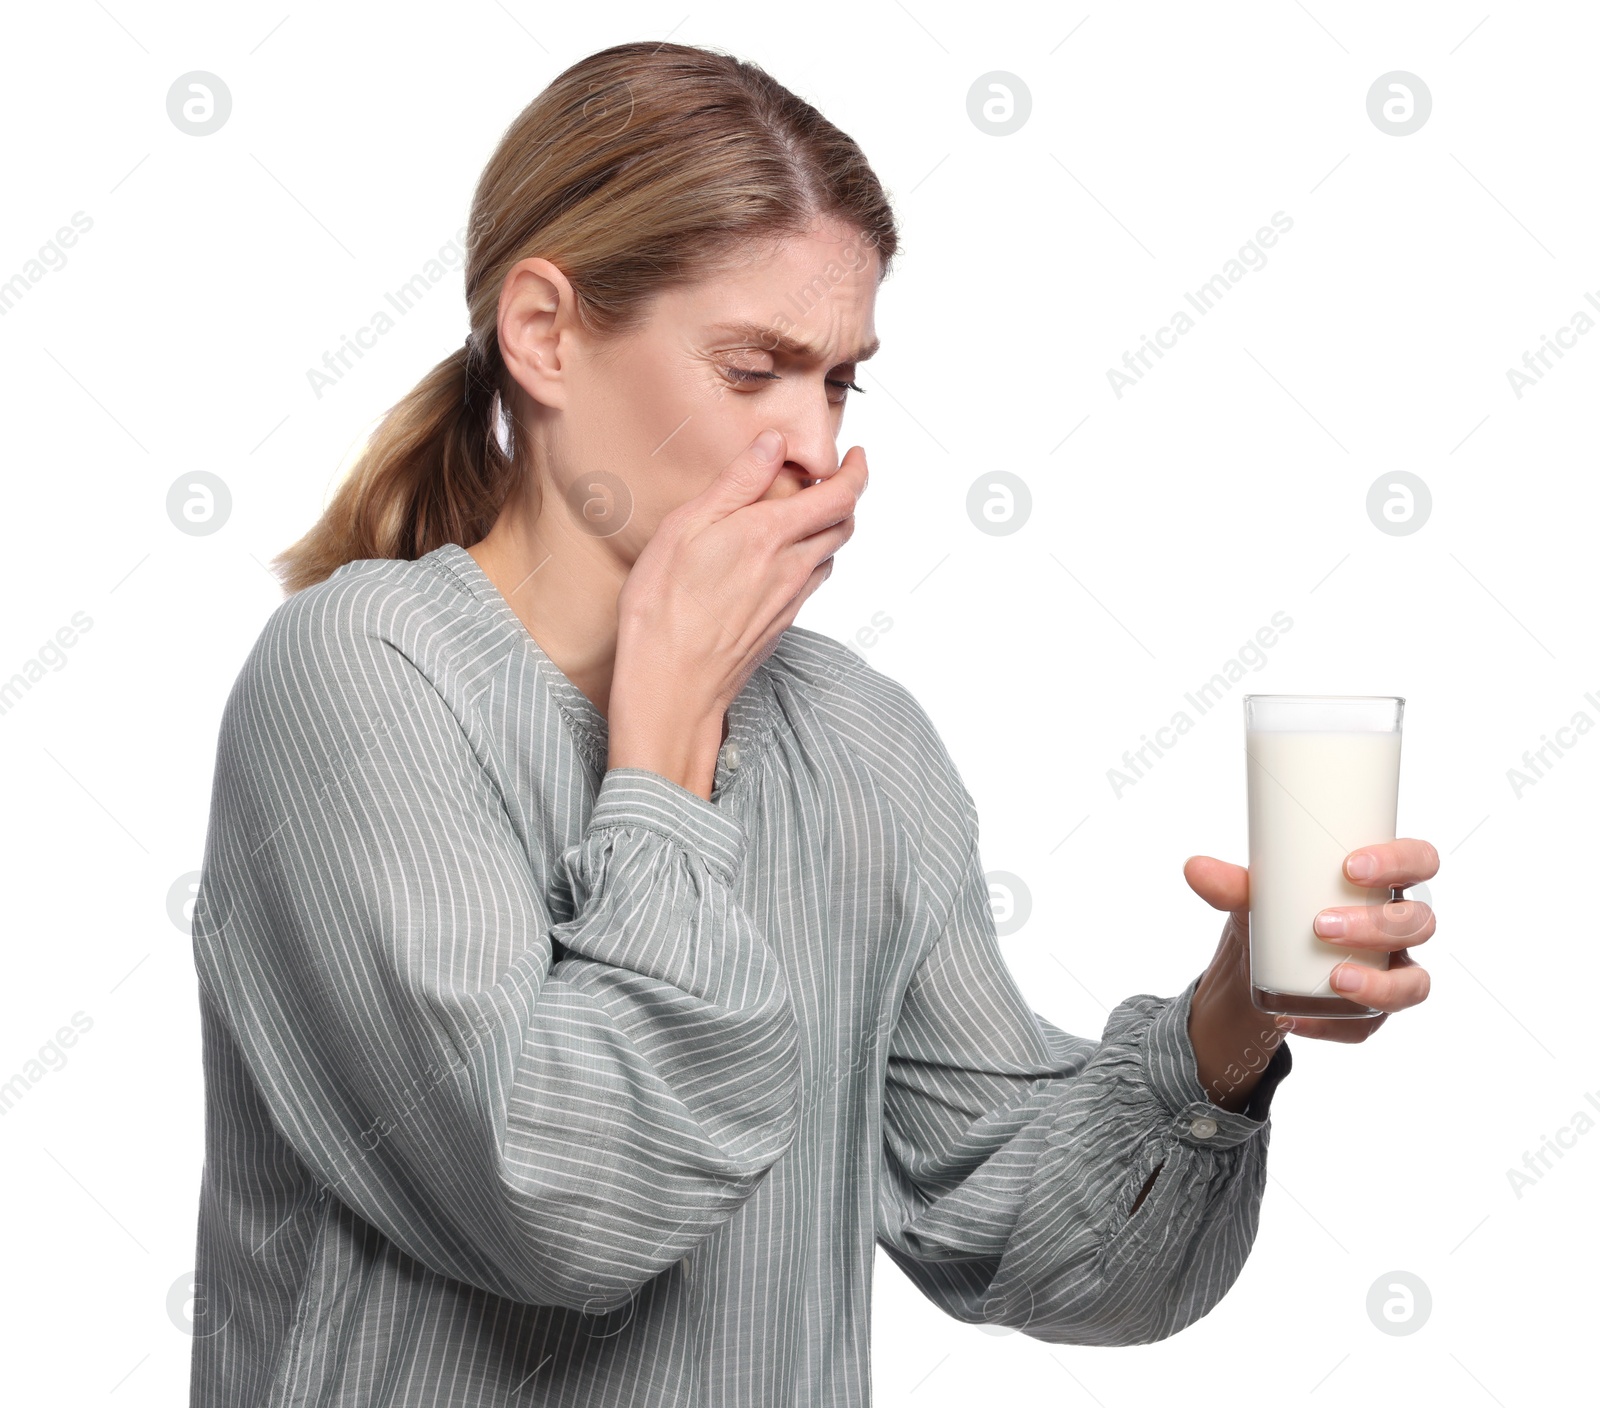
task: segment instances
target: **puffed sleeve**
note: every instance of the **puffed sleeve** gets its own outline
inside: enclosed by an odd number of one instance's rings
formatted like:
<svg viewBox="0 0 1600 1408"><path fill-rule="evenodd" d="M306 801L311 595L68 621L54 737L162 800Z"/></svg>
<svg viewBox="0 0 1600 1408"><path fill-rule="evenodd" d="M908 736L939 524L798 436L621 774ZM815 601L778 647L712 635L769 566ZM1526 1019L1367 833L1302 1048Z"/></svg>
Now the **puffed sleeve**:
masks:
<svg viewBox="0 0 1600 1408"><path fill-rule="evenodd" d="M961 789L970 846L960 863L955 901L913 977L892 1033L883 1100L884 1131L877 1232L885 1251L929 1298L960 1321L1008 1326L1047 1342L1102 1345L1149 1343L1171 1336L1210 1311L1233 1284L1253 1244L1265 1180L1272 1092L1292 1066L1288 1042L1281 1040L1242 1113L1212 1104L1199 1080L1186 1020L1198 977L1177 997L1131 996L1114 1007L1098 1042L1066 1033L1029 1009L1000 953L970 795ZM1148 1177L1159 1166L1155 1183L1136 1212L1129 1213Z"/></svg>
<svg viewBox="0 0 1600 1408"><path fill-rule="evenodd" d="M797 1122L798 1032L782 967L732 889L746 846L740 823L698 794L643 768L605 772L583 837L557 858L573 902L571 917L554 925L524 845L462 719L398 635L375 626L382 613L307 607L265 631L225 705L192 940L203 999L237 1045L280 1133L318 1180L413 1258L436 1271L511 1300L597 1311L612 1309L726 1223L791 1144Z"/></svg>

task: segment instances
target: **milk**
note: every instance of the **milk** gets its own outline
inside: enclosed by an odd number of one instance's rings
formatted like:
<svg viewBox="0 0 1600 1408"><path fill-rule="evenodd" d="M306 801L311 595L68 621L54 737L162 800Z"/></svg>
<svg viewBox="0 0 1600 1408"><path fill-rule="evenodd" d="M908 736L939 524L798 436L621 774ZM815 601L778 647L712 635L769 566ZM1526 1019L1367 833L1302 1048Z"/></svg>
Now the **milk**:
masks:
<svg viewBox="0 0 1600 1408"><path fill-rule="evenodd" d="M1351 850L1396 838L1401 731L1246 730L1249 820L1250 934L1252 985L1269 992L1345 1000L1328 982L1332 969L1343 959L1381 970L1388 968L1388 952L1344 947L1321 938L1313 932L1313 919L1324 907L1381 905L1389 891L1355 885L1344 877L1343 862Z"/></svg>

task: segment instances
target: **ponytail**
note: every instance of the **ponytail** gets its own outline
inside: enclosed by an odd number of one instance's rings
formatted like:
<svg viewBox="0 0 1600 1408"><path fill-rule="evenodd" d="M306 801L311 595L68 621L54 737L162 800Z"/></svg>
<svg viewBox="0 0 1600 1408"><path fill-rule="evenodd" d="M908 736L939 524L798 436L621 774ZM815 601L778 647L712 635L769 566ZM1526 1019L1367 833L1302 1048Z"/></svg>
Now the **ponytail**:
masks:
<svg viewBox="0 0 1600 1408"><path fill-rule="evenodd" d="M487 536L516 477L513 452L500 444L498 386L477 336L470 334L464 346L436 365L411 392L389 410L316 525L270 564L289 595L324 579L346 561L368 558L415 559L449 541L469 546Z"/></svg>

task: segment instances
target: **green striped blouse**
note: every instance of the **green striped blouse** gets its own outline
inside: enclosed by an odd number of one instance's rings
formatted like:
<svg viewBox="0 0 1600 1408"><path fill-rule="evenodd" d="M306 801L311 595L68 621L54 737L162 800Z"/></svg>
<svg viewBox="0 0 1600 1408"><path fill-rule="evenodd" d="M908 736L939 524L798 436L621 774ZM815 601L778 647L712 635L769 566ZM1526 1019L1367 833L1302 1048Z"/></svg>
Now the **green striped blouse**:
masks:
<svg viewBox="0 0 1600 1408"><path fill-rule="evenodd" d="M354 561L276 608L247 657L223 711L193 938L203 1028L206 1128L198 1227L191 1408L585 1405L718 1408L869 1404L869 1302L877 1246L948 1315L1061 1343L1126 1346L1168 1337L1207 1313L1231 1286L1252 1246L1266 1174L1270 1101L1292 1058L1283 1043L1243 1113L1212 1105L1199 1082L1186 1024L1194 983L1176 997L1131 996L1113 1010L1098 1041L1066 1033L1029 1009L998 948L973 801L925 712L907 690L825 635L792 625L731 706L710 801L644 768L607 769L606 718L543 652L465 548L450 543L414 561ZM1163 1168L1137 1213L1128 1211L1156 1165Z"/></svg>

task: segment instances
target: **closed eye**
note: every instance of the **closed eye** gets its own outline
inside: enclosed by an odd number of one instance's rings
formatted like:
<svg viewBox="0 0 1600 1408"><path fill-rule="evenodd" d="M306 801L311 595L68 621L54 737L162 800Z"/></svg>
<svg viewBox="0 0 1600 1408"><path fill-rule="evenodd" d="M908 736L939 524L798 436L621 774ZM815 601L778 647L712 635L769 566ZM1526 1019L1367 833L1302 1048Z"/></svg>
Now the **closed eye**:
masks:
<svg viewBox="0 0 1600 1408"><path fill-rule="evenodd" d="M781 379L778 373L767 371L760 371L731 367L722 367L723 371L734 380L743 383L759 381L773 381ZM852 381L845 381L826 379L825 385L864 394L864 389ZM842 400L835 404L843 404Z"/></svg>

